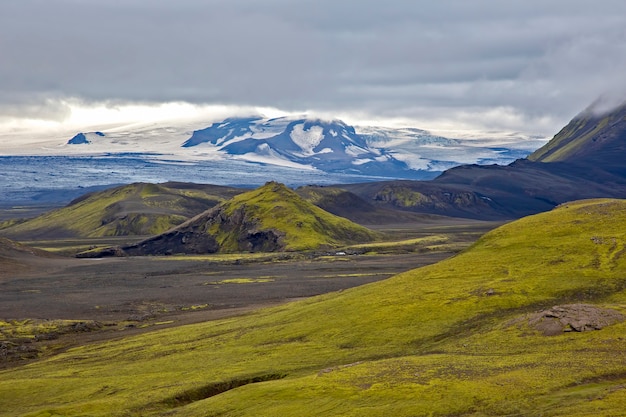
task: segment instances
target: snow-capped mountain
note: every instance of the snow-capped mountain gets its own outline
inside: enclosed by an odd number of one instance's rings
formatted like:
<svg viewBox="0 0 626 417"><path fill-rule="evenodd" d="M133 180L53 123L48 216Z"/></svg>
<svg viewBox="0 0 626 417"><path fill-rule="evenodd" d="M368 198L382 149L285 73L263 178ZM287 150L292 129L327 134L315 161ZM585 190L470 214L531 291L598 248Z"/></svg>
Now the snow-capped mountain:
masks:
<svg viewBox="0 0 626 417"><path fill-rule="evenodd" d="M543 137L522 135L518 133L487 132L467 137L447 138L424 130L413 128L390 128L366 126L358 128L358 133L362 135L369 146L385 150L397 159L406 163L411 169L429 171L442 171L463 164L471 164L486 165L491 164L506 165L518 159L524 158L532 152L545 144L547 140Z"/></svg>
<svg viewBox="0 0 626 417"><path fill-rule="evenodd" d="M340 172L359 173L371 175L384 175L414 177L417 173L412 171L408 164L397 159L387 150L369 145L363 136L356 133L354 128L339 120L327 121L316 119L282 117L273 119L251 118L232 118L213 124L207 128L195 131L192 135L182 146L186 148L207 146L231 156L251 161L282 164L286 162L315 168L327 172Z"/></svg>
<svg viewBox="0 0 626 417"><path fill-rule="evenodd" d="M274 118L255 116L222 119L174 120L86 128L80 133L57 133L40 138L29 136L32 146L24 146L25 136L12 138L0 134L0 154L8 156L68 156L111 157L123 155L154 161L160 160L175 165L216 163L220 161L240 161L261 172L271 166L294 168L304 175L311 172L341 174L373 177L423 179L432 178L447 169L463 164L506 164L526 156L546 142L545 138L497 132L467 136L437 135L427 131L414 128L396 128L349 125L339 120L326 120L299 115Z"/></svg>

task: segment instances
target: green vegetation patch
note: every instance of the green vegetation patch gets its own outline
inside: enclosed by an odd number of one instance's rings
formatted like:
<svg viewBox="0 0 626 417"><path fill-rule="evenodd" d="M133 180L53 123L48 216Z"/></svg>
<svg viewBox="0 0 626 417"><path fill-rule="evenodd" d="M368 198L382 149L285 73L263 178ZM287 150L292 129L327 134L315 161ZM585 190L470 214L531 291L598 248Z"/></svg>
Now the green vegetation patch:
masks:
<svg viewBox="0 0 626 417"><path fill-rule="evenodd" d="M425 205L429 205L433 203L433 200L428 196L416 191L412 190L409 188L397 185L386 185L376 194L374 198L380 201L391 202L396 206L404 208L417 207Z"/></svg>
<svg viewBox="0 0 626 417"><path fill-rule="evenodd" d="M414 252L434 251L435 250L444 251L449 249L455 251L459 245L455 245L450 242L450 237L445 235L433 235L424 237L395 241L376 242L356 245L351 245L345 249L351 251L358 250L363 250L369 253L375 253ZM469 245L460 244L463 249Z"/></svg>
<svg viewBox="0 0 626 417"><path fill-rule="evenodd" d="M270 277L254 278L247 278L243 277L241 278L235 278L227 279L216 281L209 282L206 284L210 285L231 284L238 284L259 283L263 283L272 282L276 280Z"/></svg>
<svg viewBox="0 0 626 417"><path fill-rule="evenodd" d="M202 304L200 305L193 305L186 307L182 307L181 310L184 311L193 311L206 309L210 307L210 305L208 304Z"/></svg>

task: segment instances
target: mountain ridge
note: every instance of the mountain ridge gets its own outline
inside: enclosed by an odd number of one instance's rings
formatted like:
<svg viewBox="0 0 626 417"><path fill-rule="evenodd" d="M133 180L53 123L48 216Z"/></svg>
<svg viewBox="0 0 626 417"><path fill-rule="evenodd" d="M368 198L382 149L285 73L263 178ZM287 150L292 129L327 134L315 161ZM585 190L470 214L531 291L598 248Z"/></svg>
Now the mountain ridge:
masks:
<svg viewBox="0 0 626 417"><path fill-rule="evenodd" d="M274 119L246 118L230 118L201 130L194 131L191 137L182 146L188 148L209 144L228 155L260 160L276 158L305 166L309 166L327 172L347 172L383 175L417 176L417 172L413 172L407 164L394 158L392 154L380 148L370 147L364 138L356 132L354 128L339 120L325 121L320 119L292 118L283 117Z"/></svg>
<svg viewBox="0 0 626 417"><path fill-rule="evenodd" d="M387 206L410 211L480 219L512 219L548 210L568 201L592 198L626 198L626 129L626 103L608 112L601 115L586 111L577 116L549 142L527 158L519 159L508 165L463 165L449 169L431 181L386 181L374 183L346 184L339 186L378 206Z"/></svg>
<svg viewBox="0 0 626 417"><path fill-rule="evenodd" d="M168 127L166 123L134 127L79 133L54 151L79 154L100 153L112 154L128 152L139 154L147 153L153 158L166 157L170 159L199 160L222 158L234 158L245 161L286 166L316 168L326 172L342 172L396 178L428 179L445 169L464 163L508 163L517 157L526 156L544 143L536 137L504 134L498 140L492 137L464 139L443 137L424 130L411 127L400 128L350 125L338 119L327 119L306 115L296 115L268 118L258 115L225 118L208 126L199 128L200 123L180 125L185 128Z"/></svg>

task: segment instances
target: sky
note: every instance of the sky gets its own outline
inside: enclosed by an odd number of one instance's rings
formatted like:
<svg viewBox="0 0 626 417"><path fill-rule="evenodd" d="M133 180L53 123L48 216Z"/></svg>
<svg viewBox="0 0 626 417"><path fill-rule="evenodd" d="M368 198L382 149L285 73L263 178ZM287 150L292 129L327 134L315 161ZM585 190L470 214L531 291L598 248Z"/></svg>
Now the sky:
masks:
<svg viewBox="0 0 626 417"><path fill-rule="evenodd" d="M596 99L607 95L618 101L626 98L626 3L622 0L382 0L0 0L0 131L121 120L245 112L263 108L265 113L307 113L340 118L352 123L412 126L427 129L513 131L552 135Z"/></svg>

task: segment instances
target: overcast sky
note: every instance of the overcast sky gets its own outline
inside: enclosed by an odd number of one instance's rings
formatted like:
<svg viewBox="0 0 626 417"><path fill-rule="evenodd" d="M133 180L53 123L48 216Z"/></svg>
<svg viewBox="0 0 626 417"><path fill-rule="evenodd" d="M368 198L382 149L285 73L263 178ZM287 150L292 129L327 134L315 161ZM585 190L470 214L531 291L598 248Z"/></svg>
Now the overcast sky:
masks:
<svg viewBox="0 0 626 417"><path fill-rule="evenodd" d="M308 111L358 120L394 119L423 128L446 127L516 130L534 133L552 134L600 95L608 92L626 99L626 8L625 0L384 0L0 0L0 125L26 120L68 121L78 107L185 102L194 104L271 107L290 112Z"/></svg>

